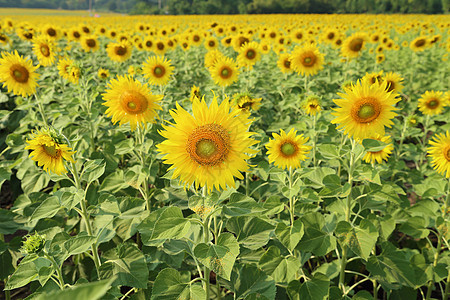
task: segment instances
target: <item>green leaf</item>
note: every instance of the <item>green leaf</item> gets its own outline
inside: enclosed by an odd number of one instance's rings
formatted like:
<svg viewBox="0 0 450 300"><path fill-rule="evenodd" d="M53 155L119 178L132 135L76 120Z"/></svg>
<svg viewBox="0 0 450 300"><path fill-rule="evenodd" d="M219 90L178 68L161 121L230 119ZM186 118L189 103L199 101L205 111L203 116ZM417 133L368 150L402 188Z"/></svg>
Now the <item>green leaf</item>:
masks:
<svg viewBox="0 0 450 300"><path fill-rule="evenodd" d="M17 214L9 210L1 209L0 210L0 234L12 234L16 232L20 227L21 229L21 225L14 220L19 216Z"/></svg>
<svg viewBox="0 0 450 300"><path fill-rule="evenodd" d="M330 144L321 144L320 147L317 147L319 152L324 158L329 159L333 159L342 157L339 154L338 148L336 145Z"/></svg>
<svg viewBox="0 0 450 300"><path fill-rule="evenodd" d="M23 264L19 264L18 268L15 271L8 280L5 287L5 290L10 290L18 288L26 285L30 282L37 279L38 277L38 271L37 271L33 262L28 262L30 263Z"/></svg>
<svg viewBox="0 0 450 300"><path fill-rule="evenodd" d="M364 139L362 142L362 144L364 148L367 152L377 152L383 150L387 145L387 144L381 141L373 139Z"/></svg>
<svg viewBox="0 0 450 300"><path fill-rule="evenodd" d="M369 221L363 219L359 225L360 226L353 226L349 223L345 221L339 222L337 226L335 231L342 245L348 246L355 254L360 256L364 259L367 260L371 252L374 247L378 237L378 232L375 226Z"/></svg>
<svg viewBox="0 0 450 300"><path fill-rule="evenodd" d="M89 183L93 182L101 176L102 176L105 171L105 168L106 164L103 159L95 159L97 160L92 160L88 161L84 164L83 175L82 173L81 179Z"/></svg>
<svg viewBox="0 0 450 300"><path fill-rule="evenodd" d="M35 298L33 300L73 299L83 299L96 300L101 298L111 287L111 282L115 279L113 278L105 280L90 282L91 283L77 284L64 290L53 292L40 294Z"/></svg>
<svg viewBox="0 0 450 300"><path fill-rule="evenodd" d="M282 256L279 248L275 246L270 246L268 250L262 255L259 261L258 265L266 274L270 276L278 283L287 283L296 278L296 272L301 268L300 260L292 256L284 257Z"/></svg>
<svg viewBox="0 0 450 300"><path fill-rule="evenodd" d="M325 231L325 220L322 214L316 212L312 212L302 217L301 219L304 225L304 234L302 238L296 248L302 251L312 252L316 255L321 256L325 255L336 248L336 238L329 233Z"/></svg>
<svg viewBox="0 0 450 300"><path fill-rule="evenodd" d="M278 223L275 229L275 233L278 239L288 250L292 251L297 245L301 239L304 233L303 224L300 219L296 219L291 227L282 222Z"/></svg>
<svg viewBox="0 0 450 300"><path fill-rule="evenodd" d="M339 275L340 269L340 260L336 259L337 260L334 260L329 263L324 263L314 270L313 274L320 273L324 274L325 275L331 280L335 278Z"/></svg>
<svg viewBox="0 0 450 300"><path fill-rule="evenodd" d="M76 237L72 237L64 243L64 248L66 249L68 257L69 256L83 253L88 251L91 246L96 240L96 238L91 236L74 236Z"/></svg>
<svg viewBox="0 0 450 300"><path fill-rule="evenodd" d="M230 197L229 201L223 208L223 212L226 216L231 217L241 216L255 214L259 214L265 210L264 208L252 198L240 193L233 193Z"/></svg>
<svg viewBox="0 0 450 300"><path fill-rule="evenodd" d="M220 276L230 281L231 272L237 256L239 255L239 245L233 235L229 233L222 233L219 237L216 245L209 245L202 243L196 246L194 250L194 254L199 261L204 265L213 271Z"/></svg>
<svg viewBox="0 0 450 300"><path fill-rule="evenodd" d="M41 203L34 211L30 218L30 221L34 221L39 220L45 218L50 218L57 214L57 213L61 207L58 197L54 196L50 196L43 201Z"/></svg>
<svg viewBox="0 0 450 300"><path fill-rule="evenodd" d="M180 208L173 206L169 207L163 207L153 212L138 226L138 230L141 234L142 241L144 244L149 246L154 245L162 245L166 239L172 239L181 238L188 232L190 225L189 220L185 219Z"/></svg>
<svg viewBox="0 0 450 300"><path fill-rule="evenodd" d="M2 185L6 180L10 180L11 175L11 171L9 169L2 167L0 167L0 190L2 186Z"/></svg>
<svg viewBox="0 0 450 300"><path fill-rule="evenodd" d="M188 202L189 208L193 211L204 220L205 219L210 216L213 212L216 205L219 201L219 195L216 193L212 193L212 194L205 197L203 196L194 196L190 197Z"/></svg>
<svg viewBox="0 0 450 300"><path fill-rule="evenodd" d="M426 227L425 224L425 220L421 217L411 217L404 223L399 227L399 231L411 236L415 238L421 239L426 237L429 235L429 231Z"/></svg>
<svg viewBox="0 0 450 300"><path fill-rule="evenodd" d="M399 250L386 242L382 244L382 249L387 249L380 255L370 257L366 265L371 277L378 280L382 285L385 290L392 289L399 289L401 286L416 287L414 282L415 274L413 269L403 250Z"/></svg>
<svg viewBox="0 0 450 300"><path fill-rule="evenodd" d="M246 264L241 267L235 272L232 273L231 280L231 289L235 294L235 299L244 299L251 298L256 299L264 297L268 299L275 299L276 291L275 281L268 276L260 270L255 266Z"/></svg>
<svg viewBox="0 0 450 300"><path fill-rule="evenodd" d="M117 246L117 248L110 250L101 257L108 260L101 265L99 270L102 278L109 278L114 276L115 278L112 284L113 286L122 285L133 287L146 289L147 287L149 272L144 255L135 244L124 243Z"/></svg>
<svg viewBox="0 0 450 300"><path fill-rule="evenodd" d="M316 273L311 279L301 283L298 280L290 282L287 288L288 296L293 300L315 300L326 299L328 298L330 281L328 277L320 273Z"/></svg>
<svg viewBox="0 0 450 300"><path fill-rule="evenodd" d="M152 293L151 300L174 300L185 299L202 300L206 300L206 294L202 286L198 283L191 284L188 282L183 281L178 271L174 269L170 268L166 268L159 272L154 282L153 287Z"/></svg>
<svg viewBox="0 0 450 300"><path fill-rule="evenodd" d="M250 249L255 250L267 244L269 237L270 232L274 229L274 226L258 217L252 217L243 216L239 217L233 217L228 220L227 225L227 229L232 232L237 236L237 241L244 246Z"/></svg>
<svg viewBox="0 0 450 300"><path fill-rule="evenodd" d="M120 169L115 172L110 174L104 178L101 184L99 191L105 191L114 193L129 186L126 182L124 176L124 171Z"/></svg>
<svg viewBox="0 0 450 300"><path fill-rule="evenodd" d="M315 188L319 188L324 186L323 181L325 177L326 176L332 174L336 174L336 170L326 167L319 167L303 175L304 176L311 181L311 186Z"/></svg>

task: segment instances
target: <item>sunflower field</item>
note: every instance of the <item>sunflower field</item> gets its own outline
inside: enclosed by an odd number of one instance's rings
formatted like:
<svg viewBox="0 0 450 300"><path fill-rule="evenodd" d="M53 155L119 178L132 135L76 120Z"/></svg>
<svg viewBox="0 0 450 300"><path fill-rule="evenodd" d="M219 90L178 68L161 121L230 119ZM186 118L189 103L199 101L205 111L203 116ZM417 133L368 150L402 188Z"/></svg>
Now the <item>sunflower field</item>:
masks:
<svg viewBox="0 0 450 300"><path fill-rule="evenodd" d="M90 17L21 15L0 17L0 187L0 299L145 299L160 300L183 299L448 299L450 295L450 56L450 15L275 15L203 16L122 16Z"/></svg>

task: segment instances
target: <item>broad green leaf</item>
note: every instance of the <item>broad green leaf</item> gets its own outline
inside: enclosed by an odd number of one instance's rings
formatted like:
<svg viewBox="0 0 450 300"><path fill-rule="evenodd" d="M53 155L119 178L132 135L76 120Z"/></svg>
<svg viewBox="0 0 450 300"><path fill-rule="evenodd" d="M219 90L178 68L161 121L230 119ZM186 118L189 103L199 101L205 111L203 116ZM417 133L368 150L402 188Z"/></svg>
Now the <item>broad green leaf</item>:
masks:
<svg viewBox="0 0 450 300"><path fill-rule="evenodd" d="M377 228L379 233L379 237L383 239L383 240L387 240L394 230L395 228L395 219L390 215L385 215L382 217L379 216L374 214L369 214L366 219L374 224Z"/></svg>
<svg viewBox="0 0 450 300"><path fill-rule="evenodd" d="M225 204L223 208L223 212L226 216L230 217L234 217L247 215L258 214L262 213L265 209L258 203L252 198L240 193L233 193L230 197L230 201Z"/></svg>
<svg viewBox="0 0 450 300"><path fill-rule="evenodd" d="M268 299L275 299L276 291L275 281L271 277L267 276L264 272L260 270L255 266L246 264L237 269L236 272L233 272L231 278L231 289L235 294L235 299L244 299L251 298L255 299L259 298L264 297Z"/></svg>
<svg viewBox="0 0 450 300"><path fill-rule="evenodd" d="M154 282L153 287L152 293L151 300L176 300L183 299L202 300L206 300L206 294L202 286L198 283L191 284L188 282L182 280L181 276L177 270L169 268L167 268L160 271Z"/></svg>
<svg viewBox="0 0 450 300"><path fill-rule="evenodd" d="M324 186L323 181L325 177L326 176L332 174L336 174L336 172L334 169L326 167L319 167L303 175L304 176L311 181L311 186L315 188L319 188Z"/></svg>
<svg viewBox="0 0 450 300"><path fill-rule="evenodd" d="M199 261L220 276L230 281L231 272L237 256L239 255L239 245L233 235L229 233L222 233L219 237L216 245L209 245L202 243L196 246L194 250L194 254Z"/></svg>
<svg viewBox="0 0 450 300"><path fill-rule="evenodd" d="M377 279L382 285L384 289L397 289L402 286L406 286L415 288L416 286L414 282L415 278L414 270L413 269L403 250L395 249L395 247L385 242L382 247L386 250L380 255L370 257L366 265L367 269L370 273L371 278Z"/></svg>
<svg viewBox="0 0 450 300"><path fill-rule="evenodd" d="M55 196L50 196L41 203L34 211L30 218L30 221L34 221L45 218L50 218L57 214L57 213L61 207L60 203L57 197Z"/></svg>
<svg viewBox="0 0 450 300"><path fill-rule="evenodd" d="M0 167L0 190L2 186L2 185L6 180L10 180L11 172L9 169L2 167Z"/></svg>
<svg viewBox="0 0 450 300"><path fill-rule="evenodd" d="M303 228L303 224L300 219L296 219L291 227L282 222L278 223L275 229L275 233L278 239L288 250L292 251L297 245L302 237L304 233Z"/></svg>
<svg viewBox="0 0 450 300"><path fill-rule="evenodd" d="M378 232L375 226L369 221L363 219L359 225L360 226L353 226L349 223L345 221L339 222L336 228L336 234L340 241L342 245L348 246L355 254L360 256L364 259L367 260L371 252L374 247L378 237Z"/></svg>
<svg viewBox="0 0 450 300"><path fill-rule="evenodd" d="M85 182L90 183L102 176L105 171L105 169L106 163L102 160L104 159L98 159L94 160L91 160L86 162L84 165L83 173L81 179L82 180L87 181Z"/></svg>
<svg viewBox="0 0 450 300"><path fill-rule="evenodd" d="M304 234L302 238L296 248L301 251L311 252L316 255L321 256L325 255L336 248L336 238L326 231L325 230L325 220L322 214L315 212L306 215L301 218L301 220L304 225Z"/></svg>
<svg viewBox="0 0 450 300"><path fill-rule="evenodd" d="M16 222L16 217L17 219L18 215L10 210L0 209L0 234L12 234L16 232L21 226L20 224Z"/></svg>
<svg viewBox="0 0 450 300"><path fill-rule="evenodd" d="M328 298L330 281L328 277L320 273L316 273L311 279L301 283L297 280L290 282L287 288L288 296L293 300L319 300Z"/></svg>
<svg viewBox="0 0 450 300"><path fill-rule="evenodd" d="M50 267L51 263L49 260L38 256L34 254L35 255L29 255L24 258L18 266L18 267L8 280L4 290L10 290L18 288L26 285L30 282L39 279L39 270L44 267Z"/></svg>
<svg viewBox="0 0 450 300"><path fill-rule="evenodd" d="M141 234L142 242L146 245L161 245L167 239L172 239L181 238L188 232L190 225L189 220L184 218L181 209L172 205L171 207L163 207L153 212L138 226L138 230Z"/></svg>
<svg viewBox="0 0 450 300"><path fill-rule="evenodd" d="M383 150L388 144L385 143L381 141L373 139L364 139L362 142L362 144L364 148L367 152L377 152Z"/></svg>
<svg viewBox="0 0 450 300"><path fill-rule="evenodd" d="M100 187L100 191L105 191L114 193L129 186L126 182L124 177L124 173L123 170L119 169L115 172L110 174L104 178L102 182Z"/></svg>
<svg viewBox="0 0 450 300"><path fill-rule="evenodd" d="M33 192L37 192L47 186L50 180L49 176L45 171L37 169L28 169L21 181L21 187L25 194L29 194Z"/></svg>
<svg viewBox="0 0 450 300"><path fill-rule="evenodd" d="M74 255L86 252L90 249L91 245L96 241L96 238L91 236L75 236L68 240L64 243L64 248L66 249L68 257L69 256Z"/></svg>
<svg viewBox="0 0 450 300"><path fill-rule="evenodd" d="M205 219L210 216L213 212L218 202L219 195L216 193L212 193L212 194L205 197L203 196L190 196L188 204L190 209L195 212L198 216L204 220Z"/></svg>
<svg viewBox="0 0 450 300"><path fill-rule="evenodd" d="M78 284L64 290L54 292L46 293L39 294L34 300L42 300L71 299L75 300L82 299L96 300L101 298L110 289L112 281L115 279L113 278L105 280L97 281L88 283Z"/></svg>
<svg viewBox="0 0 450 300"><path fill-rule="evenodd" d="M335 278L339 275L340 269L340 260L336 259L337 260L334 260L329 263L325 263L321 264L318 268L314 270L313 274L320 273L324 274L325 275L331 280Z"/></svg>
<svg viewBox="0 0 450 300"><path fill-rule="evenodd" d="M300 260L292 256L285 257L281 255L280 249L275 246L270 246L268 250L261 257L259 261L258 265L266 274L270 276L278 283L287 283L296 278L296 272L301 268Z"/></svg>
<svg viewBox="0 0 450 300"><path fill-rule="evenodd" d="M241 216L239 217L233 217L229 219L226 226L228 230L234 233L237 237L237 241L244 246L250 249L255 250L267 244L269 237L270 233L274 228L274 226L260 218L254 217Z"/></svg>
<svg viewBox="0 0 450 300"><path fill-rule="evenodd" d="M323 157L327 159L331 159L340 158L339 151L337 146L332 144L321 144L321 145L317 147L317 148L319 152Z"/></svg>
<svg viewBox="0 0 450 300"><path fill-rule="evenodd" d="M415 238L419 238L419 239L427 237L429 235L429 231L426 227L424 218L418 217L411 217L404 223L399 227L399 231L411 236Z"/></svg>
<svg viewBox="0 0 450 300"><path fill-rule="evenodd" d="M112 284L114 286L121 285L145 289L147 287L149 272L144 255L135 244L126 243L120 245L104 254L102 258L107 259L101 266L99 270L102 278L110 278L114 276L116 278Z"/></svg>

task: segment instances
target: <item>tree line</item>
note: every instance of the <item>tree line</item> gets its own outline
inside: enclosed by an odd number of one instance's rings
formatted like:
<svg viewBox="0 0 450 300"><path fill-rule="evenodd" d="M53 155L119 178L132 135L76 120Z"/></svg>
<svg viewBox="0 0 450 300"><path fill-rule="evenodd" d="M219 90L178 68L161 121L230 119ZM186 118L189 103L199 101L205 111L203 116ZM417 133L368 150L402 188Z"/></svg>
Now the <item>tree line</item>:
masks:
<svg viewBox="0 0 450 300"><path fill-rule="evenodd" d="M248 14L283 13L405 13L441 14L449 12L450 0L0 0L0 7L44 8L81 10L89 8L89 1L93 2L92 7L98 11L109 11L133 14Z"/></svg>

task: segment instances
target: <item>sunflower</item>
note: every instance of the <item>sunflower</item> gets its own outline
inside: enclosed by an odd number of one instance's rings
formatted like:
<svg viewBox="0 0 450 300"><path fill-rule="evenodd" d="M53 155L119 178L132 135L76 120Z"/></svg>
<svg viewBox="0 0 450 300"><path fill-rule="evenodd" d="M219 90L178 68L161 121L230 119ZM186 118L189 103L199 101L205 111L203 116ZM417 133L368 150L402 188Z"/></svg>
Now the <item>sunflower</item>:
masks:
<svg viewBox="0 0 450 300"><path fill-rule="evenodd" d="M387 82L370 84L366 82L358 81L356 85L352 85L350 89L345 90L346 94L338 93L343 99L336 99L332 101L339 106L332 114L337 117L330 122L334 124L339 124L337 129L344 128L344 133L355 139L363 139L377 134L384 135L385 131L385 126L389 127L393 124L392 120L397 114L392 111L397 109L393 106L400 100L394 92L387 92Z"/></svg>
<svg viewBox="0 0 450 300"><path fill-rule="evenodd" d="M315 75L319 70L323 68L324 58L323 54L319 52L319 50L313 45L309 44L302 47L297 46L294 50L291 55L291 66L293 70L302 75L306 76Z"/></svg>
<svg viewBox="0 0 450 300"><path fill-rule="evenodd" d="M388 92L393 91L397 93L400 93L402 90L404 86L403 87L402 82L403 78L398 74L393 72L388 72L390 73L385 73L382 80L387 82L387 90Z"/></svg>
<svg viewBox="0 0 450 300"><path fill-rule="evenodd" d="M149 37L147 37L144 41L143 43L145 50L149 51L153 51L152 50L154 46L153 38Z"/></svg>
<svg viewBox="0 0 450 300"><path fill-rule="evenodd" d="M61 142L62 139L58 138L55 134L49 131L41 130L32 134L31 139L26 141L29 144L24 148L32 150L29 156L38 163L38 166L43 166L44 171L48 172L52 172L59 175L67 173L67 171L64 165L64 161L69 161L75 163L72 156L76 151L71 151L72 149L66 144Z"/></svg>
<svg viewBox="0 0 450 300"><path fill-rule="evenodd" d="M108 78L109 78L110 74L109 70L101 68L99 69L97 74L99 78L104 80Z"/></svg>
<svg viewBox="0 0 450 300"><path fill-rule="evenodd" d="M315 115L319 113L322 110L321 107L320 101L318 96L312 95L311 95L304 101L303 105L302 105L305 112L309 115Z"/></svg>
<svg viewBox="0 0 450 300"><path fill-rule="evenodd" d="M434 136L432 140L428 143L431 145L428 149L428 156L431 156L433 168L437 170L438 173L446 176L446 178L450 178L450 132L447 130L445 134L438 134Z"/></svg>
<svg viewBox="0 0 450 300"><path fill-rule="evenodd" d="M53 42L46 36L40 36L34 39L33 47L33 51L37 57L39 61L41 66L47 66L52 65L55 61L55 47Z"/></svg>
<svg viewBox="0 0 450 300"><path fill-rule="evenodd" d="M111 60L119 62L123 62L130 58L132 50L132 48L129 42L127 41L121 41L123 42L113 43L109 43L106 50L108 55Z"/></svg>
<svg viewBox="0 0 450 300"><path fill-rule="evenodd" d="M149 57L143 65L142 69L144 77L148 79L150 84L155 85L165 85L169 81L174 69L175 68L171 65L171 61L166 59L163 57L155 56L151 56L153 57Z"/></svg>
<svg viewBox="0 0 450 300"><path fill-rule="evenodd" d="M436 115L441 113L446 105L447 104L442 96L443 94L442 92L438 91L426 91L425 93L420 96L422 97L418 100L419 102L418 107L421 112L425 115Z"/></svg>
<svg viewBox="0 0 450 300"><path fill-rule="evenodd" d="M231 106L227 97L219 106L216 95L208 108L204 100L193 99L192 116L177 103L175 110L171 111L173 119L173 126L163 125L164 130L159 132L166 140L157 146L159 152L164 155L164 163L173 165L168 170L174 170L172 178L179 178L183 186L190 186L195 182L196 188L205 186L209 194L214 187L218 190L236 186L233 178L243 179L241 172L246 172L249 167L246 160L258 151L249 148L257 142L250 137L254 134L248 131L251 121L247 118L239 115L239 111Z"/></svg>
<svg viewBox="0 0 450 300"><path fill-rule="evenodd" d="M0 43L3 44L8 44L10 40L10 39L7 35L0 32Z"/></svg>
<svg viewBox="0 0 450 300"><path fill-rule="evenodd" d="M378 163L382 163L383 161L387 161L390 155L394 149L394 147L391 141L391 137L390 136L386 136L376 135L375 137L371 137L371 139L374 139L382 142L386 144L387 144L386 147L379 151L373 152L368 151L363 158L363 160L367 163L372 163L372 164L376 162Z"/></svg>
<svg viewBox="0 0 450 300"><path fill-rule="evenodd" d="M82 32L76 27L74 27L70 29L68 34L68 38L73 41L78 41L80 40L82 36Z"/></svg>
<svg viewBox="0 0 450 300"><path fill-rule="evenodd" d="M162 56L166 53L167 49L168 48L163 40L158 40L157 42L156 40L153 48L152 51L156 54Z"/></svg>
<svg viewBox="0 0 450 300"><path fill-rule="evenodd" d="M248 93L238 93L233 95L234 104L239 111L243 114L250 115L251 111L255 111L259 110L261 103L262 98L254 98Z"/></svg>
<svg viewBox="0 0 450 300"><path fill-rule="evenodd" d="M270 44L266 43L267 42L262 42L260 45L260 49L262 54L267 54L269 53L271 49Z"/></svg>
<svg viewBox="0 0 450 300"><path fill-rule="evenodd" d="M427 49L428 44L428 40L426 36L420 36L413 40L410 44L410 48L415 52L420 52L425 50L426 47Z"/></svg>
<svg viewBox="0 0 450 300"><path fill-rule="evenodd" d="M60 36L60 32L61 32L59 28L55 26L50 24L46 24L46 25L42 27L42 33L46 35L51 39L53 40L57 40Z"/></svg>
<svg viewBox="0 0 450 300"><path fill-rule="evenodd" d="M196 97L197 99L200 100L201 100L202 96L200 92L200 88L195 85L194 84L191 88L189 101L190 100L192 103Z"/></svg>
<svg viewBox="0 0 450 300"><path fill-rule="evenodd" d="M385 55L383 54L377 54L376 57L376 63L378 63L378 64L383 62L385 59Z"/></svg>
<svg viewBox="0 0 450 300"><path fill-rule="evenodd" d="M68 81L74 84L78 84L81 73L81 71L79 67L75 64L72 64L68 69Z"/></svg>
<svg viewBox="0 0 450 300"><path fill-rule="evenodd" d="M383 74L384 71L382 70L378 72L366 73L366 75L361 78L363 79L361 79L363 83L372 84L376 83L376 82L380 83L384 81Z"/></svg>
<svg viewBox="0 0 450 300"><path fill-rule="evenodd" d="M69 80L70 76L70 68L74 63L74 61L68 57L63 57L58 61L57 68L59 72L60 76L67 80Z"/></svg>
<svg viewBox="0 0 450 300"><path fill-rule="evenodd" d="M0 60L0 82L3 82L3 86L8 87L8 92L12 92L16 95L20 95L23 97L34 94L38 85L36 81L39 76L35 71L39 66L33 66L32 61L28 59L25 59L19 55L17 51L12 52L14 53L2 52Z"/></svg>
<svg viewBox="0 0 450 300"><path fill-rule="evenodd" d="M210 51L218 48L218 42L216 38L214 37L207 37L209 38L205 39L204 44L205 48Z"/></svg>
<svg viewBox="0 0 450 300"><path fill-rule="evenodd" d="M33 30L26 28L19 28L18 30L18 34L21 39L23 40L32 41L35 35L33 31Z"/></svg>
<svg viewBox="0 0 450 300"><path fill-rule="evenodd" d="M251 69L256 62L261 59L261 52L259 49L259 44L256 42L248 42L250 43L246 43L240 48L240 52L237 58L239 65Z"/></svg>
<svg viewBox="0 0 450 300"><path fill-rule="evenodd" d="M81 40L81 45L83 49L87 52L91 51L94 52L98 50L99 50L100 46L98 40L93 36L83 36Z"/></svg>
<svg viewBox="0 0 450 300"><path fill-rule="evenodd" d="M359 56L364 48L364 45L367 39L366 35L358 32L353 34L345 39L342 44L341 51L341 55L344 57L351 58L355 58Z"/></svg>
<svg viewBox="0 0 450 300"><path fill-rule="evenodd" d="M205 54L205 67L208 68L208 69L213 67L217 62L218 61L224 58L224 56L219 50L215 49L210 51Z"/></svg>
<svg viewBox="0 0 450 300"><path fill-rule="evenodd" d="M159 103L163 97L162 95L152 95L148 86L143 84L129 76L118 76L117 79L113 79L108 85L108 89L102 96L106 102L102 104L108 107L105 113L108 117L112 116L112 123L116 124L119 120L119 124L122 125L129 122L132 132L136 129L137 125L143 127L146 122L153 122L156 115L156 110L161 110Z"/></svg>
<svg viewBox="0 0 450 300"><path fill-rule="evenodd" d="M291 54L289 53L284 53L279 55L279 58L277 62L277 65L281 72L286 73L284 74L292 73L293 71L291 67Z"/></svg>
<svg viewBox="0 0 450 300"><path fill-rule="evenodd" d="M224 56L216 62L216 64L210 69L211 75L215 83L221 86L227 86L233 83L233 82L237 81L239 73L238 68L235 62L230 58Z"/></svg>
<svg viewBox="0 0 450 300"><path fill-rule="evenodd" d="M307 159L306 153L307 155L311 147L304 144L310 139L302 135L297 135L297 130L292 129L286 134L281 128L280 134L274 133L272 135L274 139L270 140L268 144L266 145L269 162L282 169L291 168L295 169L300 167L301 162Z"/></svg>

